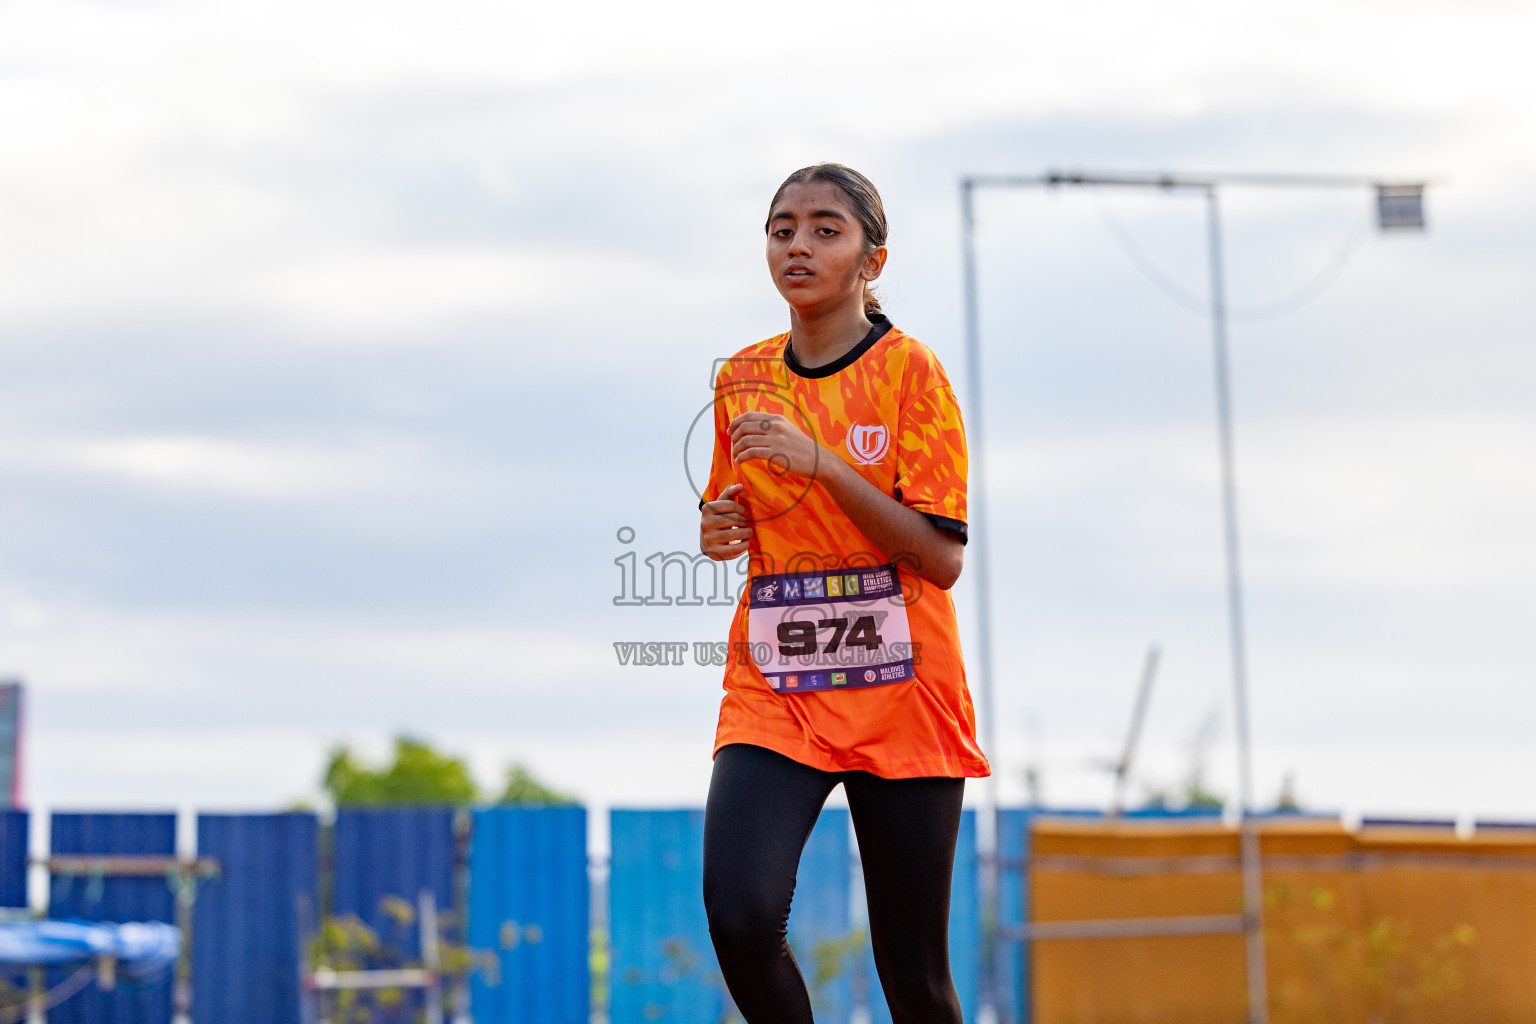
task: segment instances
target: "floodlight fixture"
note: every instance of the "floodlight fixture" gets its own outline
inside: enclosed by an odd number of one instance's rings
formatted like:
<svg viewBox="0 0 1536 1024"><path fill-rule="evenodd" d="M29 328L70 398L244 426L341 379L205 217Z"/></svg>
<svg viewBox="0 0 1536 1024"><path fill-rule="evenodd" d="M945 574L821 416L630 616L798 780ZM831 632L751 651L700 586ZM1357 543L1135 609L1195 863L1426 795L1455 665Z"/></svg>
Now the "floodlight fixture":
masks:
<svg viewBox="0 0 1536 1024"><path fill-rule="evenodd" d="M1426 227L1424 215L1423 201L1425 185L1421 183L1405 184L1380 184L1376 185L1377 201L1378 227L1384 231L1407 229L1412 230L1422 230Z"/></svg>

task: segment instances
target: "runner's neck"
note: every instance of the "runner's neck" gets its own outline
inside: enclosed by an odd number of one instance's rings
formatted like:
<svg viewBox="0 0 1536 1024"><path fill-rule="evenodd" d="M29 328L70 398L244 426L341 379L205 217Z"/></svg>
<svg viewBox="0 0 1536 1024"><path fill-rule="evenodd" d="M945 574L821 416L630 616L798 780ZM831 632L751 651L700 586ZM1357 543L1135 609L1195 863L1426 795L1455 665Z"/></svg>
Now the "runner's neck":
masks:
<svg viewBox="0 0 1536 1024"><path fill-rule="evenodd" d="M861 296L857 305L845 306L819 315L815 314L802 315L799 310L791 308L791 343L797 361L803 366L813 369L833 362L857 346L866 336L873 326L864 311Z"/></svg>

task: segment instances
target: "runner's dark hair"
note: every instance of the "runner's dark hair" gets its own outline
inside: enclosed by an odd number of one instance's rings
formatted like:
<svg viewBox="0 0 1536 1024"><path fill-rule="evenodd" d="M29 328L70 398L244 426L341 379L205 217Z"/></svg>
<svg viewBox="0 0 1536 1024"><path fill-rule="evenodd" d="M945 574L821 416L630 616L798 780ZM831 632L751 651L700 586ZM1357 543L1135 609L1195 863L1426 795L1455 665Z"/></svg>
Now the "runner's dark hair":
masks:
<svg viewBox="0 0 1536 1024"><path fill-rule="evenodd" d="M863 231L865 254L869 253L886 244L887 222L882 200L874 184L862 174L842 164L826 162L800 168L788 176L776 191L770 204L770 216L789 186L817 181L825 181L837 187L846 198ZM869 284L865 283L863 293L864 313L868 315L882 312L881 307ZM765 233L769 228L771 222L765 222Z"/></svg>

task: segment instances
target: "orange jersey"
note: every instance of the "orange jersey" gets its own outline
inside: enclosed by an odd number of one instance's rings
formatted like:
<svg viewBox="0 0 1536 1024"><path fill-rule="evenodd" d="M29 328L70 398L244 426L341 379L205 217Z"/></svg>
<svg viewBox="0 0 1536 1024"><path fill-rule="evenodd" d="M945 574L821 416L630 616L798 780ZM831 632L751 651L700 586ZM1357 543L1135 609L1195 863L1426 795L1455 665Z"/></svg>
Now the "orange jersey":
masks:
<svg viewBox="0 0 1536 1024"><path fill-rule="evenodd" d="M929 517L937 526L965 535L967 458L962 418L940 361L923 345L874 315L875 327L859 345L831 365L807 369L795 362L787 333L751 346L722 363L716 379L714 454L704 500L712 500L734 482L754 530L749 547L750 579L736 608L715 749L737 742L761 746L825 771L862 770L887 778L987 776L991 769L977 743L952 597L907 569L902 554L879 552L820 484L758 460L733 464L728 424L742 412L780 413L882 492Z"/></svg>

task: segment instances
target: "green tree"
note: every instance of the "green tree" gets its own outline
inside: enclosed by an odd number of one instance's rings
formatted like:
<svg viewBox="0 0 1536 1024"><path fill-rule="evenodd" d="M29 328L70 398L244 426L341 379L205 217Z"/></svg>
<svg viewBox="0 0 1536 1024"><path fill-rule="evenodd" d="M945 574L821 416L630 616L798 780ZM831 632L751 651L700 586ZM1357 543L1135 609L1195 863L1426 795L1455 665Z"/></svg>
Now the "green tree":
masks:
<svg viewBox="0 0 1536 1024"><path fill-rule="evenodd" d="M1276 803L1276 811L1298 812L1302 809L1296 793L1295 776L1294 772L1287 772L1283 779L1281 787Z"/></svg>
<svg viewBox="0 0 1536 1024"><path fill-rule="evenodd" d="M575 798L552 789L537 779L527 767L521 764L513 764L507 769L505 786L497 802L501 804L526 805L571 805L577 802Z"/></svg>
<svg viewBox="0 0 1536 1024"><path fill-rule="evenodd" d="M476 800L478 789L464 759L437 752L427 742L408 736L398 736L395 741L393 762L384 767L374 767L362 763L349 747L340 746L333 750L323 778L323 786L335 805L422 804L466 804Z"/></svg>
<svg viewBox="0 0 1536 1024"><path fill-rule="evenodd" d="M1187 744L1188 769L1182 782L1173 788L1152 787L1146 788L1144 806L1148 808L1167 809L1222 809L1226 799L1207 784L1207 769L1211 752L1222 731L1219 710L1213 709L1203 720Z"/></svg>

